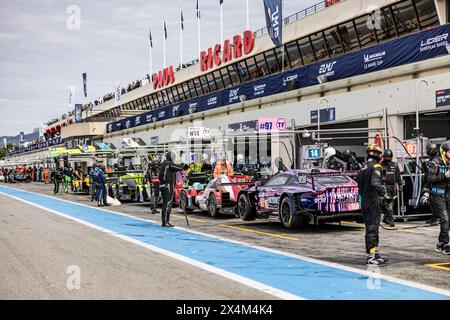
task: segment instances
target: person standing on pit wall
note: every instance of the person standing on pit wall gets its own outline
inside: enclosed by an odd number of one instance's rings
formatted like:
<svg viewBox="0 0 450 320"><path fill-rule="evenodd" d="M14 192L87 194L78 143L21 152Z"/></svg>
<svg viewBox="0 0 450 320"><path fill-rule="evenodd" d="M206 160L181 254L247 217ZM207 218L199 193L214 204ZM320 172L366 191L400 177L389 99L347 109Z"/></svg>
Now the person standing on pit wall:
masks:
<svg viewBox="0 0 450 320"><path fill-rule="evenodd" d="M403 187L401 177L400 170L396 162L392 161L393 157L393 153L391 149L386 149L383 153L383 160L381 161L382 173L382 179L383 183L386 187L387 192L389 197L393 199L397 196L397 185L401 193L403 191ZM394 200L389 202L383 202L383 208L384 214L383 223L387 224L391 227L395 227L394 216Z"/></svg>
<svg viewBox="0 0 450 320"><path fill-rule="evenodd" d="M159 173L160 188L160 192L162 196L162 202L163 200L161 217L162 219L162 227L174 227L170 222L170 215L173 199L174 186L176 177L176 173L184 169L182 166L174 164L173 160L175 156L169 151L166 155L166 159L162 162Z"/></svg>
<svg viewBox="0 0 450 320"><path fill-rule="evenodd" d="M381 257L378 250L379 242L379 229L381 217L381 199L388 201L392 201L388 195L385 187L382 183L382 168L380 164L382 152L381 148L377 144L372 144L367 149L367 160L363 167L358 173L356 180L358 184L359 192L361 199L361 205L366 231L365 239L367 256L366 265L371 266L383 266L389 263L389 260Z"/></svg>
<svg viewBox="0 0 450 320"><path fill-rule="evenodd" d="M427 180L430 184L431 188L430 193L431 193L430 197L433 208L439 217L440 223L440 232L438 238L438 243L435 250L446 255L450 255L449 237L450 191L450 142L446 142L440 146L440 157L432 159L429 164L429 170Z"/></svg>
<svg viewBox="0 0 450 320"><path fill-rule="evenodd" d="M439 225L440 221L436 211L433 207L430 197L431 183L428 179L429 174L432 173L432 169L429 167L434 163L439 163L440 159L439 154L439 149L436 143L428 143L426 147L426 152L428 156L428 161L424 161L422 164L422 169L424 173L423 186L421 201L420 200L421 205L425 205L429 204L432 214L432 218L425 223L432 225Z"/></svg>

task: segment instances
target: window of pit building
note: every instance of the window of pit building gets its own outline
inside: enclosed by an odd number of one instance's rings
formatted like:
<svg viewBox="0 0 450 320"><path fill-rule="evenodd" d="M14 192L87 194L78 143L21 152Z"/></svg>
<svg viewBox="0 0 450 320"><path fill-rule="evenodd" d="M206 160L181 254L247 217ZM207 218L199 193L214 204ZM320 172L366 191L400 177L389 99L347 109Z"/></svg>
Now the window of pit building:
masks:
<svg viewBox="0 0 450 320"><path fill-rule="evenodd" d="M338 27L334 27L324 31L326 42L329 50L330 56L334 56L342 54L344 51L342 44L341 36L340 35L338 31Z"/></svg>
<svg viewBox="0 0 450 320"><path fill-rule="evenodd" d="M215 80L215 81L217 85L217 90L223 89L225 87L224 82L222 78L221 73L217 70L213 72Z"/></svg>
<svg viewBox="0 0 450 320"><path fill-rule="evenodd" d="M343 45L345 52L353 51L354 50L359 49L359 44L358 37L354 23L354 21L349 21L349 22L342 24L338 26L339 33L342 40Z"/></svg>
<svg viewBox="0 0 450 320"><path fill-rule="evenodd" d="M216 80L215 82L215 78L213 74L214 73L210 73L206 75L207 80L211 89L211 92L213 92L217 90L218 90Z"/></svg>
<svg viewBox="0 0 450 320"><path fill-rule="evenodd" d="M149 96L145 96L144 99L146 107L147 110L151 110L153 106L152 107L151 98L150 100Z"/></svg>
<svg viewBox="0 0 450 320"><path fill-rule="evenodd" d="M269 51L264 53L270 74L276 73L280 71L280 65L279 65L275 54L275 50L271 50Z"/></svg>
<svg viewBox="0 0 450 320"><path fill-rule="evenodd" d="M328 52L325 41L324 36L322 32L318 32L310 36L311 42L316 59L316 61L319 61L328 58Z"/></svg>
<svg viewBox="0 0 450 320"><path fill-rule="evenodd" d="M200 81L204 94L206 94L210 93L211 89L210 89L208 81L206 77L207 76L202 76L198 79L200 79Z"/></svg>
<svg viewBox="0 0 450 320"><path fill-rule="evenodd" d="M246 59L245 62L247 66L247 69L250 75L251 80L253 80L258 79L259 75L257 65L256 67L256 62L254 57L253 57Z"/></svg>
<svg viewBox="0 0 450 320"><path fill-rule="evenodd" d="M291 66L291 68L295 68L303 65L302 57L301 55L297 40L292 42L287 44L286 46L287 56L290 62Z"/></svg>
<svg viewBox="0 0 450 320"><path fill-rule="evenodd" d="M376 30L378 39L380 41L386 41L397 36L398 34L394 20L392 8L388 7L387 7L380 9L380 13L381 13L379 22L380 24L380 28Z"/></svg>
<svg viewBox="0 0 450 320"><path fill-rule="evenodd" d="M280 66L284 64L283 70L287 70L290 68L289 61L289 60L286 56L285 46L281 47L283 48L278 48L275 50L277 59Z"/></svg>
<svg viewBox="0 0 450 320"><path fill-rule="evenodd" d="M194 84L193 80L190 80L187 82L189 93L192 98L196 98L198 95L198 94L195 88L195 84Z"/></svg>
<svg viewBox="0 0 450 320"><path fill-rule="evenodd" d="M198 95L200 96L204 95L204 93L202 85L200 78L196 78L192 81L194 81L194 84L196 88Z"/></svg>
<svg viewBox="0 0 450 320"><path fill-rule="evenodd" d="M183 93L184 100L190 99L191 97L189 93L189 90L187 82L183 82L185 83L180 84L181 90Z"/></svg>
<svg viewBox="0 0 450 320"><path fill-rule="evenodd" d="M411 0L408 0L391 6L394 16L395 24L396 24L399 36L408 33L415 31L420 29L418 21L416 14L415 8Z"/></svg>
<svg viewBox="0 0 450 320"><path fill-rule="evenodd" d="M223 68L218 71L221 73L224 84L226 88L229 87L231 87L233 85L229 74L226 69L227 68Z"/></svg>
<svg viewBox="0 0 450 320"><path fill-rule="evenodd" d="M226 68L228 72L233 85L239 85L241 82L240 78L238 74L233 66L234 65L230 65L226 67Z"/></svg>
<svg viewBox="0 0 450 320"><path fill-rule="evenodd" d="M268 68L263 54L260 54L255 57L255 58L258 71L259 77L263 77L267 75L268 75Z"/></svg>
<svg viewBox="0 0 450 320"><path fill-rule="evenodd" d="M375 28L369 28L368 23L372 18L371 15L368 14L363 16L356 19L355 18L355 22L359 38L361 48L367 47L373 45L377 43L377 36L375 32Z"/></svg>
<svg viewBox="0 0 450 320"><path fill-rule="evenodd" d="M301 39L298 42L300 49L301 54L303 58L303 63L306 65L310 64L315 62L315 58L311 43L309 37L305 37Z"/></svg>
<svg viewBox="0 0 450 320"><path fill-rule="evenodd" d="M424 29L440 25L434 0L415 0L416 11L419 18L419 22L421 29ZM447 4L450 5L450 2Z"/></svg>

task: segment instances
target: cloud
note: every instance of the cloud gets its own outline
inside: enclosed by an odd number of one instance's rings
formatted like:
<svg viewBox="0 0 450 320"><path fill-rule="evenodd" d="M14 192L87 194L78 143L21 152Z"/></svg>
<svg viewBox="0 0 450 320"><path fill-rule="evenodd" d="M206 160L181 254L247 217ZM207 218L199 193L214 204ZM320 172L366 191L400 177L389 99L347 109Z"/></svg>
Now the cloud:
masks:
<svg viewBox="0 0 450 320"><path fill-rule="evenodd" d="M197 58L197 48L196 0L120 0L98 1L78 0L74 1L60 0L31 0L3 1L0 14L0 135L14 135L21 131L29 132L43 122L59 116L67 111L67 91L69 86L76 86L76 101L83 101L81 73L88 72L88 99L93 100L113 90L113 81L120 81L123 86L138 79L143 79L149 71L149 58L148 29L152 29L154 43L153 58L155 71L163 66L163 37L162 22L166 20L169 36L167 43L167 61L171 64L179 64L179 6L183 6L185 23L183 56L186 62ZM201 0L202 22L202 47L206 48L220 41L219 13L218 0ZM246 24L245 0L224 0L224 36L230 37L237 33L242 32ZM250 20L252 29L258 29L265 25L262 0L250 0L251 10ZM66 23L69 15L67 11L68 6L74 4L80 8L81 26L80 30L68 30ZM300 10L317 1L305 0L285 0L285 16Z"/></svg>

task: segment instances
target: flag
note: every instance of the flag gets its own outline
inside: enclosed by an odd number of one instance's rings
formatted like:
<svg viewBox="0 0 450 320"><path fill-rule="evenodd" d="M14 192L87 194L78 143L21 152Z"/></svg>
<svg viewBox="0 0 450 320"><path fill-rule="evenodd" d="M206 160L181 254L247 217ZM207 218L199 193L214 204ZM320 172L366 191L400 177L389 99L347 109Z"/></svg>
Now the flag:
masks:
<svg viewBox="0 0 450 320"><path fill-rule="evenodd" d="M279 47L283 45L282 38L282 25L283 21L282 14L282 0L264 0L264 5L266 17L266 21L268 32L272 40L276 47Z"/></svg>
<svg viewBox="0 0 450 320"><path fill-rule="evenodd" d="M181 10L181 30L184 30L184 20L182 8Z"/></svg>
<svg viewBox="0 0 450 320"><path fill-rule="evenodd" d="M87 74L85 73L82 74L83 81L83 85L84 95L86 99L87 97Z"/></svg>
<svg viewBox="0 0 450 320"><path fill-rule="evenodd" d="M197 0L196 13L197 11L197 18L200 19L201 18L199 6L199 0Z"/></svg>
<svg viewBox="0 0 450 320"><path fill-rule="evenodd" d="M113 86L115 86L114 90L115 92L114 96L115 100L115 105L116 107L120 106L121 102L121 92L120 83L118 82Z"/></svg>
<svg viewBox="0 0 450 320"><path fill-rule="evenodd" d="M166 22L164 20L164 35L166 41L168 37L167 32Z"/></svg>
<svg viewBox="0 0 450 320"><path fill-rule="evenodd" d="M150 29L149 33L150 47L153 48L152 34Z"/></svg>
<svg viewBox="0 0 450 320"><path fill-rule="evenodd" d="M3 145L6 150L7 147L7 138L3 138Z"/></svg>
<svg viewBox="0 0 450 320"><path fill-rule="evenodd" d="M75 104L74 114L75 122L76 123L81 123L82 121L82 104Z"/></svg>
<svg viewBox="0 0 450 320"><path fill-rule="evenodd" d="M68 110L73 110L74 102L75 87L69 87L68 100Z"/></svg>

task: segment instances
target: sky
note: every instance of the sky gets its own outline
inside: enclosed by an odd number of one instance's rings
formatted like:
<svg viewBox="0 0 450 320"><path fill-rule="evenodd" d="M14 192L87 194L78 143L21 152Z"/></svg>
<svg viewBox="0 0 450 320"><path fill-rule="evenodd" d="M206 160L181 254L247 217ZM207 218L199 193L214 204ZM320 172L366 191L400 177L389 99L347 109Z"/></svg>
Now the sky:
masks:
<svg viewBox="0 0 450 320"><path fill-rule="evenodd" d="M183 35L183 59L185 63L196 58L198 49L196 13L196 0L103 0L99 1L77 0L21 0L7 1L3 0L0 5L0 135L16 135L21 131L30 132L41 124L68 112L68 87L75 87L75 103L83 103L82 73L86 72L88 80L88 102L113 91L114 82L119 82L122 86L139 79L143 79L150 71L150 60L148 31L152 29L153 43L153 71L163 67L163 20L167 23L168 37L166 44L167 65L178 65L180 60L179 27L180 5L183 9L185 29ZM219 0L200 0L202 50L220 42L220 27ZM224 37L228 38L246 29L246 0L224 0L223 10L224 24ZM262 0L250 0L250 28L254 31L266 26ZM316 3L321 0L284 0L284 18Z"/></svg>

